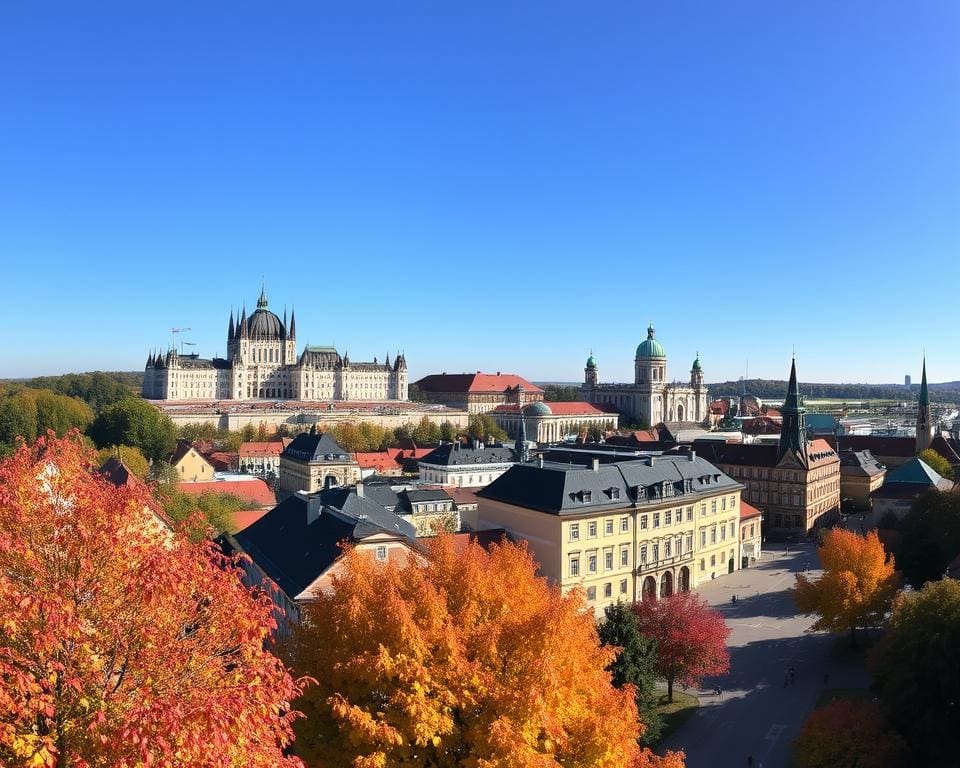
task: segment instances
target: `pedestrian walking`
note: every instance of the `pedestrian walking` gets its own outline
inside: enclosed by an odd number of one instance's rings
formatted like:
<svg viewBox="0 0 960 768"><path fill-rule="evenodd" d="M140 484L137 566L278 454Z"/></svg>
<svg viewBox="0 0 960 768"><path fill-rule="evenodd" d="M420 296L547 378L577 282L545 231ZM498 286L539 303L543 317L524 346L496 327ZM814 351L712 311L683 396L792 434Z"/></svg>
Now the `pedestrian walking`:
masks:
<svg viewBox="0 0 960 768"><path fill-rule="evenodd" d="M788 671L791 684L795 682L795 674L796 676L795 670L793 666L791 666Z"/></svg>
<svg viewBox="0 0 960 768"><path fill-rule="evenodd" d="M722 700L722 691L720 687L718 685L715 690L716 695Z"/></svg>

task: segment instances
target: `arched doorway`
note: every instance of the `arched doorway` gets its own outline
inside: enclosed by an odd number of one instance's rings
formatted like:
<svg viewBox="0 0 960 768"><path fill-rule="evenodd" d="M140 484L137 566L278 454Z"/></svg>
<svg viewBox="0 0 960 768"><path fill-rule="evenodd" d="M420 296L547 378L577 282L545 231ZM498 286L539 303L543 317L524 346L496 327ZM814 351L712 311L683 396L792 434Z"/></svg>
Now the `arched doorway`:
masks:
<svg viewBox="0 0 960 768"><path fill-rule="evenodd" d="M683 566L678 573L677 586L677 590L680 592L687 592L690 588L690 572L688 566Z"/></svg>
<svg viewBox="0 0 960 768"><path fill-rule="evenodd" d="M662 574L660 582L660 597L663 598L669 597L673 591L673 576L671 572L668 571Z"/></svg>
<svg viewBox="0 0 960 768"><path fill-rule="evenodd" d="M647 576L644 580L642 590L642 600L644 601L656 599L656 580L651 576Z"/></svg>
<svg viewBox="0 0 960 768"><path fill-rule="evenodd" d="M728 562L728 573L733 573L735 569L735 561L733 557L731 557Z"/></svg>
<svg viewBox="0 0 960 768"><path fill-rule="evenodd" d="M684 419L684 408L682 404L677 404L677 421L682 422Z"/></svg>

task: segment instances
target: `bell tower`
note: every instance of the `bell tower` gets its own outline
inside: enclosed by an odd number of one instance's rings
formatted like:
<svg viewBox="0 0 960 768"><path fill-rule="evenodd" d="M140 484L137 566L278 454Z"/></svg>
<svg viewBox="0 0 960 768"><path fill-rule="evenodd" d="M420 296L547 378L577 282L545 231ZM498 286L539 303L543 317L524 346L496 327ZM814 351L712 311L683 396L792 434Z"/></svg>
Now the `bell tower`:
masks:
<svg viewBox="0 0 960 768"><path fill-rule="evenodd" d="M591 350L590 355L587 360L584 371L585 373L584 387L591 389L596 388L598 384L598 369L596 361Z"/></svg>

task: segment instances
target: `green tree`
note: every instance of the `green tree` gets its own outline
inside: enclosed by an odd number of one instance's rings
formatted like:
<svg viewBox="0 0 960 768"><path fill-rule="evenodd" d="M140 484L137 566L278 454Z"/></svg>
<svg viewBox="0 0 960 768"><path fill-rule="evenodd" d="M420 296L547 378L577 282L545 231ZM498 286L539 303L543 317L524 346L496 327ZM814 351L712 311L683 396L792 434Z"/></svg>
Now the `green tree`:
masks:
<svg viewBox="0 0 960 768"><path fill-rule="evenodd" d="M146 401L139 398L130 397L107 407L103 412L98 415L90 427L89 434L98 447L121 444L137 446L147 458L156 461L166 459L174 449L176 442L176 430L168 417Z"/></svg>
<svg viewBox="0 0 960 768"><path fill-rule="evenodd" d="M458 435L457 427L449 421L443 421L440 426L440 440L447 442L451 442L455 441Z"/></svg>
<svg viewBox="0 0 960 768"><path fill-rule="evenodd" d="M896 548L896 561L906 580L916 588L921 588L924 583L941 578L950 562L960 551L960 491L942 492L931 489L918 498L901 521L899 527L900 538Z"/></svg>
<svg viewBox="0 0 960 768"><path fill-rule="evenodd" d="M502 441L507 439L507 435L505 431L499 427L495 420L487 414L474 414L469 417L467 432L469 437L483 441L489 440Z"/></svg>
<svg viewBox="0 0 960 768"><path fill-rule="evenodd" d="M904 593L895 603L886 632L870 657L870 667L880 700L892 723L906 739L914 753L915 764L928 766L955 765L960 751L960 669L956 656L960 643L960 582L949 578L927 584L920 592Z"/></svg>
<svg viewBox="0 0 960 768"><path fill-rule="evenodd" d="M236 531L235 512L248 509L257 509L256 505L229 494L212 492L195 495L185 493L169 487L157 492L157 497L169 517L176 522L188 521L198 510L215 534ZM195 535L205 535L207 531L195 531Z"/></svg>
<svg viewBox="0 0 960 768"><path fill-rule="evenodd" d="M950 480L954 479L953 468L949 461L939 453L932 448L928 448L919 454L920 459L943 477Z"/></svg>
<svg viewBox="0 0 960 768"><path fill-rule="evenodd" d="M240 434L242 442L251 442L256 440L257 429L253 425L248 423L240 430Z"/></svg>
<svg viewBox="0 0 960 768"><path fill-rule="evenodd" d="M640 633L637 617L628 605L620 602L606 608L604 618L599 624L598 633L602 645L619 647L616 659L608 668L612 675L614 687L621 688L628 684L635 687L635 699L640 719L646 727L641 740L643 745L652 746L659 742L662 724L657 708L656 679L656 642Z"/></svg>
<svg viewBox="0 0 960 768"><path fill-rule="evenodd" d="M548 384L543 387L544 391L544 400L548 402L575 402L580 400L580 387L554 384Z"/></svg>
<svg viewBox="0 0 960 768"><path fill-rule="evenodd" d="M439 426L428 418L424 416L412 432L412 436L415 442L419 445L427 445L437 443L440 438L441 431Z"/></svg>
<svg viewBox="0 0 960 768"><path fill-rule="evenodd" d="M123 445L119 446L115 445L99 449L97 458L101 467L109 459L113 457L119 458L138 478L146 480L150 472L150 463L136 446Z"/></svg>
<svg viewBox="0 0 960 768"><path fill-rule="evenodd" d="M14 446L17 438L22 436L29 445L37 438L37 412L36 401L32 395L23 391L5 395L0 402L0 444L5 445L8 452Z"/></svg>
<svg viewBox="0 0 960 768"><path fill-rule="evenodd" d="M52 430L59 436L63 436L72 429L86 430L94 419L93 410L84 402L74 397L57 394L49 390L37 390L34 395L37 415L37 434L45 434L48 430Z"/></svg>

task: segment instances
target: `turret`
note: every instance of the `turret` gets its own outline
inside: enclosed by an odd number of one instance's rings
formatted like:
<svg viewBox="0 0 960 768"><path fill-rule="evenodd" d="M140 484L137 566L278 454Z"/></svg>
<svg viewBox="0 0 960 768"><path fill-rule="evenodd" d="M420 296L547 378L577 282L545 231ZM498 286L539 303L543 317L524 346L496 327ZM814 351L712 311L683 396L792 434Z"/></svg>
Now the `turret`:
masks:
<svg viewBox="0 0 960 768"><path fill-rule="evenodd" d="M228 330L228 341L234 340L235 332L233 313L232 308L231 310L229 319Z"/></svg>
<svg viewBox="0 0 960 768"><path fill-rule="evenodd" d="M808 462L807 453L807 439L805 425L805 409L799 390L795 366L795 360L792 360L790 376L786 396L782 410L782 422L778 456L778 460L782 461L785 457L789 456L806 468Z"/></svg>
<svg viewBox="0 0 960 768"><path fill-rule="evenodd" d="M699 358L699 352L697 355L692 365L690 382L692 387L696 389L701 389L704 384L704 376Z"/></svg>
<svg viewBox="0 0 960 768"><path fill-rule="evenodd" d="M590 354L586 362L585 369L585 382L584 386L588 388L595 388L598 383L598 368L596 360L591 349Z"/></svg>
<svg viewBox="0 0 960 768"><path fill-rule="evenodd" d="M247 319L246 312L244 304L239 324L239 333L236 335L240 338L247 338Z"/></svg>

